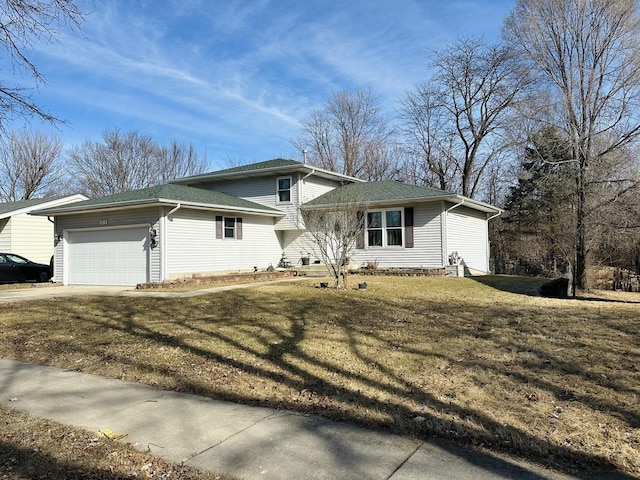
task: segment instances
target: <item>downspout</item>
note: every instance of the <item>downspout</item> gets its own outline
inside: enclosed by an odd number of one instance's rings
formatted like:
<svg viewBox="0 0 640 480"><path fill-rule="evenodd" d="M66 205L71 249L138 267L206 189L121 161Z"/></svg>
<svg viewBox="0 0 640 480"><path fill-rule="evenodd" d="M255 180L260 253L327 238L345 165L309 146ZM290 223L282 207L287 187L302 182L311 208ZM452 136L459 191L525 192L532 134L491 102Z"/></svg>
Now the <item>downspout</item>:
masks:
<svg viewBox="0 0 640 480"><path fill-rule="evenodd" d="M445 210L446 214L447 213L452 210L458 207L463 205L465 203L464 198L462 198L460 203L457 203L455 204L451 207Z"/></svg>
<svg viewBox="0 0 640 480"><path fill-rule="evenodd" d="M303 202L302 201L303 190L302 185L299 184L298 191L299 195L298 200L298 206L297 217L298 229L303 230L303 222L301 218L300 208ZM301 184L309 177L314 174L316 170L312 169L309 173L302 177L299 182Z"/></svg>
<svg viewBox="0 0 640 480"><path fill-rule="evenodd" d="M465 203L465 199L463 197L460 203L456 203L451 207L445 209L443 213L447 214L443 216L444 223L443 234L443 242L444 244L442 250L442 261L443 265L448 265L448 258L447 254L448 248L448 224L447 226L448 221L448 213L452 210L461 206Z"/></svg>
<svg viewBox="0 0 640 480"><path fill-rule="evenodd" d="M55 271L56 257L57 244L58 243L54 244L53 267L54 267L50 273L51 275L51 281L56 281L55 276ZM56 238L57 239L55 228L55 221L51 216L47 216L47 220L51 222L54 226L54 243Z"/></svg>
<svg viewBox="0 0 640 480"><path fill-rule="evenodd" d="M487 237L486 246L487 244L486 251L486 260L487 272L489 273L493 273L495 272L491 272L490 263L490 254L491 256L490 249L490 242L488 236L488 222L492 219L497 217L501 215L502 211L498 211L497 213L491 216L486 220L487 224Z"/></svg>
<svg viewBox="0 0 640 480"><path fill-rule="evenodd" d="M492 217L487 218L487 222L492 219L497 217L501 215L502 212L500 212L496 213L497 214L490 216Z"/></svg>
<svg viewBox="0 0 640 480"><path fill-rule="evenodd" d="M175 207L166 214L167 217L171 216L174 213L181 208L181 203L178 203Z"/></svg>
<svg viewBox="0 0 640 480"><path fill-rule="evenodd" d="M303 189L302 185L303 181L303 177L302 179L299 171L297 177L297 189L296 210L295 214L296 224L297 229L300 229L301 223L301 218L300 209L302 202Z"/></svg>

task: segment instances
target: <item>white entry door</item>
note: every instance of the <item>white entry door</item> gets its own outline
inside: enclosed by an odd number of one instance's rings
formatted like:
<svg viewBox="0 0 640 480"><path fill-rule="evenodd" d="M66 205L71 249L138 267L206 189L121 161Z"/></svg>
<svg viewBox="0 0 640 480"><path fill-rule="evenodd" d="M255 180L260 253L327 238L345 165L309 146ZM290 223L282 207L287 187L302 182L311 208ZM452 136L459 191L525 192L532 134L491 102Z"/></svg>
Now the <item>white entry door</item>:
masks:
<svg viewBox="0 0 640 480"><path fill-rule="evenodd" d="M148 281L148 228L144 227L124 228L70 232L68 238L68 253L67 257L69 278L67 283L79 285L121 285L125 286L134 285Z"/></svg>

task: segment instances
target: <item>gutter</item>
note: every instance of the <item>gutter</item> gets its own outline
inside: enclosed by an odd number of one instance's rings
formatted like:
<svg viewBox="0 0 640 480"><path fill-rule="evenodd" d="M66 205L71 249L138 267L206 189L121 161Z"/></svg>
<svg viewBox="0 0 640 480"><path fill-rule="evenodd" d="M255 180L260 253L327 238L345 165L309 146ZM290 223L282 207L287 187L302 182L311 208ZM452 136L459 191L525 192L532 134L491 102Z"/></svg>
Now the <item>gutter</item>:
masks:
<svg viewBox="0 0 640 480"><path fill-rule="evenodd" d="M38 213L34 212L34 215L60 216L84 213L89 213L106 210L110 211L132 209L147 206L167 206L176 207L176 201L165 199L156 199L152 200L142 200L124 203L98 204L84 207L76 208L71 207L63 210L52 210L48 212ZM179 202L180 208L186 207L201 210L210 210L230 212L239 212L274 217L284 216L283 212L275 210L265 210L246 207L237 207L225 205L190 203Z"/></svg>

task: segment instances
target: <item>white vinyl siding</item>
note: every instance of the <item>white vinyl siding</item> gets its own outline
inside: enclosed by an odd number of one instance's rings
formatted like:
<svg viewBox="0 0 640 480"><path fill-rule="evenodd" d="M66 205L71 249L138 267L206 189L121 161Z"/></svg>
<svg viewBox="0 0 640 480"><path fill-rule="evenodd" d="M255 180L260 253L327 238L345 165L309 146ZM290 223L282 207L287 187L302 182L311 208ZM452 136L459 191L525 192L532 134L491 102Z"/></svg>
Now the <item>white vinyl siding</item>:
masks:
<svg viewBox="0 0 640 480"><path fill-rule="evenodd" d="M303 229L299 211L300 204L311 200L339 186L339 182L312 175L306 176L296 171L290 175L272 176L261 178L248 178L237 180L232 180L204 185L199 185L199 188L205 188L222 192L282 211L286 215L276 221L275 229L283 231ZM290 202L278 202L278 179L291 178Z"/></svg>
<svg viewBox="0 0 640 480"><path fill-rule="evenodd" d="M318 197L340 186L339 182L312 175L301 179L301 193L300 197L303 203L305 203Z"/></svg>
<svg viewBox="0 0 640 480"><path fill-rule="evenodd" d="M165 275L168 279L195 273L201 273L252 270L254 266L264 270L271 264L276 265L281 255L281 248L277 233L274 231L273 218L242 214L242 239L216 239L216 218L220 213L204 211L180 209L165 221L165 242L167 250Z"/></svg>
<svg viewBox="0 0 640 480"><path fill-rule="evenodd" d="M297 229L299 224L299 207L298 186L299 176L297 173L290 176L291 180L290 201L281 203L277 201L278 195L278 184L277 180L280 178L290 178L287 176L273 176L262 178L253 178L238 180L234 180L200 186L200 188L207 188L215 191L219 191L263 205L274 208L284 213L285 217L280 218L275 225L276 230L286 230Z"/></svg>
<svg viewBox="0 0 640 480"><path fill-rule="evenodd" d="M68 271L63 262L63 257L68 256L67 246L67 239L70 232L81 230L92 230L122 227L147 225L147 228L154 228L159 234L159 246L150 250L148 258L149 272L148 281L155 282L160 281L160 262L161 252L164 247L159 223L159 215L160 209L156 207L138 209L97 213L89 213L61 216L56 216L56 232L64 237L55 247L54 274L54 281L68 283L68 278L65 278L65 271L68 276Z"/></svg>
<svg viewBox="0 0 640 480"><path fill-rule="evenodd" d="M25 214L21 214L11 217L12 229L12 252L23 256L35 262L48 264L53 253L54 243L53 233L54 231L53 223L49 221L46 217L38 217Z"/></svg>
<svg viewBox="0 0 640 480"><path fill-rule="evenodd" d="M230 180L219 183L214 183L207 185L199 185L199 188L203 188L221 192L251 201L263 205L278 209L280 209L277 203L277 178L283 177L272 176L263 178L251 178L239 180ZM290 201L293 205L298 202L296 185L297 175L292 175L291 197Z"/></svg>
<svg viewBox="0 0 640 480"><path fill-rule="evenodd" d="M374 248L356 249L352 257L352 261L362 265L375 261L379 267L442 267L441 230L441 203L423 204L413 205L414 225L413 229L414 247L410 248L395 247L387 248ZM404 207L388 207L389 210L404 208Z"/></svg>
<svg viewBox="0 0 640 480"><path fill-rule="evenodd" d="M453 252L457 252L463 263L466 267L484 272L488 272L488 235L486 214L463 206L451 210L447 212L446 223L446 245L445 258L447 259Z"/></svg>
<svg viewBox="0 0 640 480"><path fill-rule="evenodd" d="M312 264L321 259L317 246L310 233L302 231L282 231L282 249L293 266L300 266L302 263L302 256L309 256L311 265Z"/></svg>
<svg viewBox="0 0 640 480"><path fill-rule="evenodd" d="M35 217L24 213L13 216L9 218L0 220L0 251L17 254L27 258L35 262L48 264L53 253L54 249L54 243L53 236L54 230L53 223L49 221L46 217Z"/></svg>
<svg viewBox="0 0 640 480"><path fill-rule="evenodd" d="M11 218L0 219L0 252L7 252L11 253Z"/></svg>

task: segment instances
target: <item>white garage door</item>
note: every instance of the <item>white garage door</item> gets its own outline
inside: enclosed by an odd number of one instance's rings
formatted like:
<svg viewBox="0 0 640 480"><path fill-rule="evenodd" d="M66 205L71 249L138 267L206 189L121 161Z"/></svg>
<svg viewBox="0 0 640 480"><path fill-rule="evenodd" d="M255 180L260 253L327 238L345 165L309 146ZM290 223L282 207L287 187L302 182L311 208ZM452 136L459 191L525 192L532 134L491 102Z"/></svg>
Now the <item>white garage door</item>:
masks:
<svg viewBox="0 0 640 480"><path fill-rule="evenodd" d="M102 230L71 232L68 239L69 284L94 285L131 285L148 282L148 257L147 253L148 237L148 228L137 228L109 229Z"/></svg>

